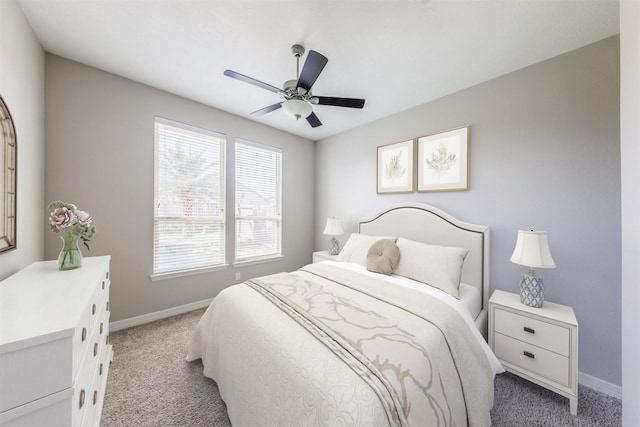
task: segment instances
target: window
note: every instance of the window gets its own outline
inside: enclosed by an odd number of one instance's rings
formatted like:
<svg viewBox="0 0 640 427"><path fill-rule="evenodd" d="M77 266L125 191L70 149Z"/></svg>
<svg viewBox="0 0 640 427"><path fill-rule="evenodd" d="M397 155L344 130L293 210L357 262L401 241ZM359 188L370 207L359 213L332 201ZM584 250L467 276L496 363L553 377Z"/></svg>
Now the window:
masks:
<svg viewBox="0 0 640 427"><path fill-rule="evenodd" d="M281 173L282 155L280 150L270 147L246 141L237 140L235 146L235 180L236 194L235 205L236 231L235 254L235 262L253 261L281 256Z"/></svg>
<svg viewBox="0 0 640 427"><path fill-rule="evenodd" d="M225 226L224 215L225 199L224 136L210 131L159 118L155 120L155 174L154 243L153 276L224 266L225 262Z"/></svg>

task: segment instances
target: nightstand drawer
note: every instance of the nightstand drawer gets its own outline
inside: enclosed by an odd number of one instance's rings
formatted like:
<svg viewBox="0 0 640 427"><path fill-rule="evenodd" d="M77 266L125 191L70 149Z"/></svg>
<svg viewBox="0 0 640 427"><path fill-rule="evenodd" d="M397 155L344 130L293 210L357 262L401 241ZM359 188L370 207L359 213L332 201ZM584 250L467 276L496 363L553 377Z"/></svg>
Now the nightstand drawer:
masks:
<svg viewBox="0 0 640 427"><path fill-rule="evenodd" d="M494 335L494 350L496 355L499 359L546 378L558 384L569 387L569 358L560 355L555 353L498 333Z"/></svg>
<svg viewBox="0 0 640 427"><path fill-rule="evenodd" d="M495 331L502 334L516 339L559 354L566 357L569 357L570 333L568 328L527 317L508 311L496 308L495 313Z"/></svg>

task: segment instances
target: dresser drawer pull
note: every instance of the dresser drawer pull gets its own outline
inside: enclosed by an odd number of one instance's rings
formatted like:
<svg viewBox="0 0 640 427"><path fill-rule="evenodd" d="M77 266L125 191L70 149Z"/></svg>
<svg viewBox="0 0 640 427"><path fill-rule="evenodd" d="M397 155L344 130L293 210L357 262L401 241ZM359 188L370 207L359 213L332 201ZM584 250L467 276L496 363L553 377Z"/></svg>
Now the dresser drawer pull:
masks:
<svg viewBox="0 0 640 427"><path fill-rule="evenodd" d="M535 334L535 330L531 328L527 327L523 327L524 331L532 334Z"/></svg>
<svg viewBox="0 0 640 427"><path fill-rule="evenodd" d="M81 341L84 342L86 339L87 333L87 329L85 328L82 329L81 337Z"/></svg>
<svg viewBox="0 0 640 427"><path fill-rule="evenodd" d="M99 374L101 377L103 370L103 363L100 363L99 368Z"/></svg>
<svg viewBox="0 0 640 427"><path fill-rule="evenodd" d="M102 290L106 289L105 288L105 281L102 281Z"/></svg>
<svg viewBox="0 0 640 427"><path fill-rule="evenodd" d="M99 333L102 334L103 332L103 322L100 323Z"/></svg>
<svg viewBox="0 0 640 427"><path fill-rule="evenodd" d="M109 277L109 273L107 270L106 274L106 278L108 281Z"/></svg>
<svg viewBox="0 0 640 427"><path fill-rule="evenodd" d="M79 397L79 406L80 410L84 405L85 401L85 390L83 389L81 389Z"/></svg>
<svg viewBox="0 0 640 427"><path fill-rule="evenodd" d="M109 311L109 301L107 301L106 304L106 310Z"/></svg>
<svg viewBox="0 0 640 427"><path fill-rule="evenodd" d="M97 356L98 350L98 343L94 343L94 349L93 351L94 357Z"/></svg>
<svg viewBox="0 0 640 427"><path fill-rule="evenodd" d="M92 306L92 315L95 315L96 311L96 306L94 303Z"/></svg>
<svg viewBox="0 0 640 427"><path fill-rule="evenodd" d="M97 401L98 392L96 391L94 391L93 394L93 405L96 405Z"/></svg>
<svg viewBox="0 0 640 427"><path fill-rule="evenodd" d="M535 355L534 354L527 351L525 351L523 352L524 356L528 357L532 359L535 359Z"/></svg>

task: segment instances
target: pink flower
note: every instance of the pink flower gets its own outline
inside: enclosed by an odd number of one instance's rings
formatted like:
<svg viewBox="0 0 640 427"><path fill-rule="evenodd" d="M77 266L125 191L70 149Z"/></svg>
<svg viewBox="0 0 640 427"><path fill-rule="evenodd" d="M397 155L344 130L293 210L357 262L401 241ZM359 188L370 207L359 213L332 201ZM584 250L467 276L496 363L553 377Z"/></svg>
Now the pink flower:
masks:
<svg viewBox="0 0 640 427"><path fill-rule="evenodd" d="M51 212L49 220L51 224L59 229L63 229L72 225L77 222L77 217L73 212L68 209L63 207L64 208L58 208Z"/></svg>
<svg viewBox="0 0 640 427"><path fill-rule="evenodd" d="M91 224L92 220L92 218L89 213L80 210L76 210L75 213L77 217L78 222L83 225L87 225Z"/></svg>

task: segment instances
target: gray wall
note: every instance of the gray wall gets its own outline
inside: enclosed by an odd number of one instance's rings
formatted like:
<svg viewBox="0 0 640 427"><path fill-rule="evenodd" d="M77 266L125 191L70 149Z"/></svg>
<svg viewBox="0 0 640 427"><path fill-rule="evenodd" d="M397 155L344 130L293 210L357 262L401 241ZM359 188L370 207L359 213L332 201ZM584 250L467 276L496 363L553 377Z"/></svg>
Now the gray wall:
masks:
<svg viewBox="0 0 640 427"><path fill-rule="evenodd" d="M340 217L346 234L340 239L343 244L349 233L356 231L356 221L390 205L403 201L418 201L432 204L465 221L489 226L491 230L491 288L517 292L519 277L527 268L509 262L518 229L534 228L548 231L551 251L557 265L556 269L538 271L545 279L547 300L573 306L579 322L579 371L617 385L621 385L621 281L619 85L619 37L612 37L404 112L316 143L316 203L315 248L325 249L327 238L321 234L327 216ZM471 126L470 149L470 191L461 192L420 193L391 195L376 195L376 147L467 124Z"/></svg>
<svg viewBox="0 0 640 427"><path fill-rule="evenodd" d="M640 105L640 28L637 24L640 20L640 2L622 1L620 5L621 97L621 148L622 206L622 364L623 390L623 426L640 426L640 370L637 365L640 358L640 340L638 340L638 325L640 325L640 266L637 262L640 258L640 176Z"/></svg>
<svg viewBox="0 0 640 427"><path fill-rule="evenodd" d="M14 1L2 1L0 3L0 93L8 107L14 121L17 139L17 193L17 248L0 254L0 280L5 278L34 262L41 260L43 255L44 205L44 90L45 54L18 4Z"/></svg>
<svg viewBox="0 0 640 427"><path fill-rule="evenodd" d="M111 254L112 258L111 322L149 313L213 297L223 288L234 283L235 273L240 271L242 279L279 271L296 269L311 261L313 237L314 143L123 78L52 55L46 54L46 136L45 193L47 202L58 199L73 203L92 214L98 231L91 243L91 255ZM228 236L233 236L234 222L233 140L237 136L283 149L283 260L203 274L153 282L149 278L152 269L154 162L154 115L209 129L227 135L227 192L228 196L227 215ZM45 259L54 259L61 248L60 238L48 231L45 236ZM233 241L228 238L227 256L229 263L233 256Z"/></svg>

